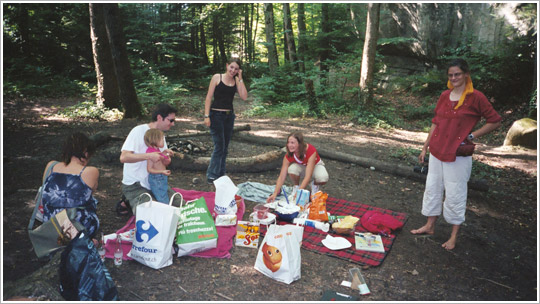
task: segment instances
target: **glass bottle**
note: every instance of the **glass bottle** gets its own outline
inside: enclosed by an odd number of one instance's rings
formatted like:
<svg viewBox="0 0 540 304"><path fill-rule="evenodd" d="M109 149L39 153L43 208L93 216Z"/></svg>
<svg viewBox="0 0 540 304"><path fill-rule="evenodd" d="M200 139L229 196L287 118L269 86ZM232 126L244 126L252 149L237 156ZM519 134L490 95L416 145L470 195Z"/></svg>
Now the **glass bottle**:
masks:
<svg viewBox="0 0 540 304"><path fill-rule="evenodd" d="M106 251L104 245L104 235L102 231L101 234L101 238L99 242L98 247L97 249L99 254L102 261L105 261L105 257Z"/></svg>
<svg viewBox="0 0 540 304"><path fill-rule="evenodd" d="M123 251L121 244L121 237L119 233L117 236L114 254L114 265L118 267L122 265Z"/></svg>

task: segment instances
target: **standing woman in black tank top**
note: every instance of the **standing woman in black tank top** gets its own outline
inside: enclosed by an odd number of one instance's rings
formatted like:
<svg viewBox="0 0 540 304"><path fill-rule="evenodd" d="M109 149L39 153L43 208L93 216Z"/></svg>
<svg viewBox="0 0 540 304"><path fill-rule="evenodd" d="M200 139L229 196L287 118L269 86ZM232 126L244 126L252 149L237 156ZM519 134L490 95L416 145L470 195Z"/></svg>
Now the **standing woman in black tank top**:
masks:
<svg viewBox="0 0 540 304"><path fill-rule="evenodd" d="M242 78L241 61L237 58L230 58L226 65L226 70L224 74L216 74L212 76L205 102L204 122L206 126L210 128L210 132L212 136L214 147L209 166L207 170L207 181L210 185L216 179L225 175L225 165L228 152L228 147L233 131L235 116L233 106L233 100L237 91L242 100L247 100L247 91Z"/></svg>

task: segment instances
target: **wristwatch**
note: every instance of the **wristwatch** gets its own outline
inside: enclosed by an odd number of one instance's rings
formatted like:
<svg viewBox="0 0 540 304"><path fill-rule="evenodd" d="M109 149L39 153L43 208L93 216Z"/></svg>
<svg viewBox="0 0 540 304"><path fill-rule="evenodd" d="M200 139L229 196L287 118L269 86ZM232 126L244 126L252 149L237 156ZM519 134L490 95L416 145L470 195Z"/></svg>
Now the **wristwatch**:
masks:
<svg viewBox="0 0 540 304"><path fill-rule="evenodd" d="M474 135L471 133L466 137L470 140L473 140L474 139Z"/></svg>
<svg viewBox="0 0 540 304"><path fill-rule="evenodd" d="M239 82L242 83L243 83L243 79L240 79Z"/></svg>
<svg viewBox="0 0 540 304"><path fill-rule="evenodd" d="M209 115L204 115L204 118L209 118Z"/></svg>

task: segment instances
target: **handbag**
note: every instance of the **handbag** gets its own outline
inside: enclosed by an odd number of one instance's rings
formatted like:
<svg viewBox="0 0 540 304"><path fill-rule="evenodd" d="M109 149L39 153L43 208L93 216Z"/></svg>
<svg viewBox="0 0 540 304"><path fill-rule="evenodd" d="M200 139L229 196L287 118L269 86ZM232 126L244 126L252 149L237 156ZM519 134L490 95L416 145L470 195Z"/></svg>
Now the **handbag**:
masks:
<svg viewBox="0 0 540 304"><path fill-rule="evenodd" d="M84 232L80 232L69 244L61 255L59 268L60 290L63 297L69 301L116 301L118 292L114 282L107 269L101 259L92 241Z"/></svg>
<svg viewBox="0 0 540 304"><path fill-rule="evenodd" d="M179 217L180 217L179 208L172 206L174 196L178 194L182 197L180 193L176 193L170 197L169 205L152 200L152 198L147 192L142 194L150 197L150 201L145 203L139 204L136 208L136 227L135 238L128 256L142 264L155 269L159 269L168 266L172 264L173 247L172 247Z"/></svg>
<svg viewBox="0 0 540 304"><path fill-rule="evenodd" d="M459 145L456 151L456 156L469 156L473 155L475 149L475 145L472 141L467 138L466 138L464 142Z"/></svg>
<svg viewBox="0 0 540 304"><path fill-rule="evenodd" d="M296 225L279 225L271 224L259 248L254 268L265 275L271 278L284 283L289 284L294 281L300 279L301 275L301 254L300 249L303 236L304 227Z"/></svg>
<svg viewBox="0 0 540 304"><path fill-rule="evenodd" d="M34 225L35 214L39 205L36 205L28 226L29 237L35 252L38 258L41 258L53 253L60 249L64 248L80 231L84 231L85 227L77 221L75 219L77 215L77 208L71 208L65 209L53 216L46 222L42 224L35 229L32 229Z"/></svg>
<svg viewBox="0 0 540 304"><path fill-rule="evenodd" d="M180 207L180 218L178 225L176 236L176 243L178 246L178 257L188 255L217 247L218 233L212 216L208 209L205 199L202 197L200 198L186 203Z"/></svg>
<svg viewBox="0 0 540 304"><path fill-rule="evenodd" d="M42 195L43 187L47 178L51 173L53 167L58 163L60 163L58 161L54 161L47 169L45 176L43 180L42 184L38 190L38 191L34 200L35 204L35 205L39 205L39 207L35 216L36 220L43 222L43 212L44 214L42 199Z"/></svg>

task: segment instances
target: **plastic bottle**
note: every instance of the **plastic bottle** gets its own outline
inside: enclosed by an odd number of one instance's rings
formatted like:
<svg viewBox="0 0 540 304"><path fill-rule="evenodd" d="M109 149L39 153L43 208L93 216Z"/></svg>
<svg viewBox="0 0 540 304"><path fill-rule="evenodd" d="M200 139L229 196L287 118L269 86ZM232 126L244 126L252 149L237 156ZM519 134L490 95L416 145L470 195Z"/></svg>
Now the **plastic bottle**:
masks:
<svg viewBox="0 0 540 304"><path fill-rule="evenodd" d="M123 251L121 244L121 236L119 235L117 235L116 244L114 254L114 264L117 268L118 267L122 265Z"/></svg>
<svg viewBox="0 0 540 304"><path fill-rule="evenodd" d="M364 277L361 272L359 268L354 268L349 270L349 271L352 276L352 283L357 284L359 285L355 286L358 288L361 295L366 295L370 294L370 291L368 287Z"/></svg>
<svg viewBox="0 0 540 304"><path fill-rule="evenodd" d="M302 225L307 226L313 227L317 229L321 230L324 232L328 232L330 227L329 223L325 223L317 221L306 219L295 218L293 221L293 223Z"/></svg>
<svg viewBox="0 0 540 304"><path fill-rule="evenodd" d="M106 253L104 245L104 235L102 231L101 236L101 238L99 242L98 249L97 249L99 254L102 261L105 261L105 255Z"/></svg>

